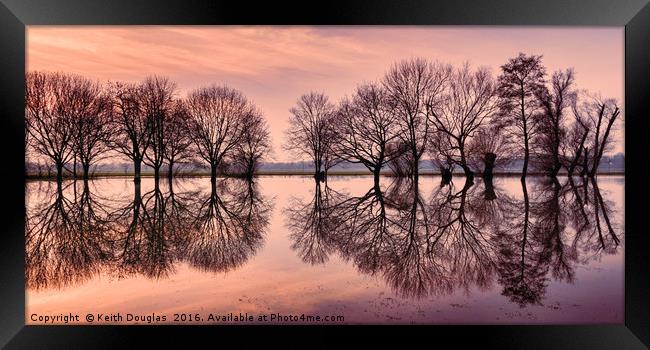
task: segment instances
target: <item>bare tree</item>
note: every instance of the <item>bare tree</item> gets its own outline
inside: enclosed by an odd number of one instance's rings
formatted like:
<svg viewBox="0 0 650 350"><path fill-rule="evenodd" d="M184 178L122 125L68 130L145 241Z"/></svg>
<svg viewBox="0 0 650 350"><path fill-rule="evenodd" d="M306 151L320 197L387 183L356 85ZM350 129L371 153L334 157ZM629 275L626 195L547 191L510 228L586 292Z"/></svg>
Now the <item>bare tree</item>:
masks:
<svg viewBox="0 0 650 350"><path fill-rule="evenodd" d="M166 161L168 165L168 180L172 180L174 174L173 170L175 165L179 162L187 160L191 157L189 150L192 144L190 133L189 115L186 104L181 100L175 100L169 112L166 116L166 120L164 123L164 129L163 136L165 139L164 144L163 157Z"/></svg>
<svg viewBox="0 0 650 350"><path fill-rule="evenodd" d="M194 90L187 97L188 110L191 118L190 131L191 137L196 147L199 156L209 164L211 169L211 181L215 183L218 167L222 161L235 150L242 137L243 125L242 121L245 116L251 113L253 106L240 91L224 86L212 85Z"/></svg>
<svg viewBox="0 0 650 350"><path fill-rule="evenodd" d="M420 160L427 147L429 138L433 131L431 126L429 113L437 108L442 98L442 94L448 83L451 75L451 66L418 58L401 61L393 65L384 77L383 84L391 101L396 107L396 114L398 118L400 131L400 137L409 149L411 161L412 174L417 180Z"/></svg>
<svg viewBox="0 0 650 350"><path fill-rule="evenodd" d="M576 102L574 101L573 107L575 119L573 123L568 131L567 136L563 141L561 146L562 148L562 155L561 159L564 163L567 170L567 174L570 178L574 174L576 167L581 166L580 160L584 158L586 140L589 134L589 128L586 122L579 117L579 112L576 111Z"/></svg>
<svg viewBox="0 0 650 350"><path fill-rule="evenodd" d="M338 113L339 117L335 126L336 132L339 136L338 141L334 146L335 154L340 158L352 163L361 163L374 174L374 182L378 183L381 170L385 164L394 158L400 156L399 152L387 152L387 145L397 139L399 135L396 132L396 117L394 111L394 106L390 102L383 87L373 84L358 86L352 99L344 99L341 103Z"/></svg>
<svg viewBox="0 0 650 350"><path fill-rule="evenodd" d="M150 126L143 109L141 101L142 90L138 85L119 83L114 83L111 88L111 93L113 97L114 113L112 128L114 131L111 144L115 150L124 155L133 161L134 169L134 182L139 183L141 179L141 167L144 156L151 142L151 137Z"/></svg>
<svg viewBox="0 0 650 350"><path fill-rule="evenodd" d="M482 172L482 176L487 182L491 181L494 169L502 168L512 162L512 154L511 145L505 135L495 126L494 122L478 129L468 144L469 163L470 167Z"/></svg>
<svg viewBox="0 0 650 350"><path fill-rule="evenodd" d="M441 179L441 186L447 185L451 182L455 165L456 164L452 157L453 153L453 147L451 138L444 134L436 131L429 139L429 144L428 149L430 153L432 164L440 171Z"/></svg>
<svg viewBox="0 0 650 350"><path fill-rule="evenodd" d="M567 134L565 109L570 106L575 98L575 93L572 88L574 81L574 73L572 69L568 69L564 71L558 71L553 74L551 82L551 90L543 89L538 90L539 95L538 98L542 107L542 112L538 115L539 134L534 140L536 152L535 162L537 163L537 168L541 169L552 177L556 177L562 165L560 154L560 147Z"/></svg>
<svg viewBox="0 0 650 350"><path fill-rule="evenodd" d="M271 149L271 142L269 129L268 125L261 112L257 110L253 110L243 119L243 129L241 142L237 146L233 155L232 162L237 171L243 173L247 179L251 180L258 169L262 160L269 156Z"/></svg>
<svg viewBox="0 0 650 350"><path fill-rule="evenodd" d="M603 154L611 147L611 140L609 137L613 129L614 124L621 112L616 99L604 99L599 96L592 96L588 95L583 98L584 101L575 109L578 118L586 123L588 129L593 130L587 142L591 145L590 149L592 153L589 153L589 148L585 148L583 171L590 177L594 177L597 172L599 164Z"/></svg>
<svg viewBox="0 0 650 350"><path fill-rule="evenodd" d="M112 102L110 96L105 92L100 84L83 78L79 78L76 85L78 97L74 115L72 120L73 134L73 151L75 158L75 168L73 172L76 177L76 163L78 159L83 169L83 179L87 180L89 177L90 166L99 160L106 157L110 146L110 138L112 134L111 126L112 118Z"/></svg>
<svg viewBox="0 0 650 350"><path fill-rule="evenodd" d="M314 164L315 178L320 181L324 181L328 168L332 165L333 151L332 147L335 140L334 121L336 117L336 108L323 93L311 92L303 95L299 98L296 105L290 109L291 116L289 121L290 127L286 132L287 140L285 145L285 149L299 156L308 156Z"/></svg>
<svg viewBox="0 0 650 350"><path fill-rule="evenodd" d="M143 162L153 168L155 180L158 181L160 174L160 170L165 158L166 143L168 139L165 135L166 128L165 125L169 119L169 114L172 113L176 84L164 77L153 76L145 79L141 86L141 101L142 111L149 125L151 134L151 140L150 147L146 150Z"/></svg>
<svg viewBox="0 0 650 350"><path fill-rule="evenodd" d="M447 91L443 100L436 105L428 101L427 105L428 115L433 125L444 141L437 144L439 150L449 159L462 168L467 179L471 180L474 174L468 163L469 157L467 143L477 130L496 113L498 108L496 96L496 88L495 83L488 69L483 67L473 71L467 63L462 67L455 70L452 74Z"/></svg>
<svg viewBox="0 0 650 350"><path fill-rule="evenodd" d="M540 91L545 89L545 69L542 64L540 56L529 56L521 53L516 57L511 59L501 67L502 73L498 79L498 89L501 126L507 131L510 137L520 142L524 157L523 161L522 178L526 178L530 155L530 143L538 131L535 119L536 114L540 112L540 106L537 96L544 94Z"/></svg>
<svg viewBox="0 0 650 350"><path fill-rule="evenodd" d="M39 154L48 158L54 163L57 173L56 180L62 182L64 166L73 158L73 144L74 130L72 122L79 97L78 91L75 87L79 83L81 78L77 76L65 75L60 73L30 72L26 75L25 106L25 115L29 127L28 131L34 148Z"/></svg>
<svg viewBox="0 0 650 350"><path fill-rule="evenodd" d="M389 159L386 163L391 170L393 175L401 178L406 177L412 177L411 173L412 169L411 165L412 161L410 157L409 146L399 138L393 142L389 142L386 147L386 154L389 155Z"/></svg>

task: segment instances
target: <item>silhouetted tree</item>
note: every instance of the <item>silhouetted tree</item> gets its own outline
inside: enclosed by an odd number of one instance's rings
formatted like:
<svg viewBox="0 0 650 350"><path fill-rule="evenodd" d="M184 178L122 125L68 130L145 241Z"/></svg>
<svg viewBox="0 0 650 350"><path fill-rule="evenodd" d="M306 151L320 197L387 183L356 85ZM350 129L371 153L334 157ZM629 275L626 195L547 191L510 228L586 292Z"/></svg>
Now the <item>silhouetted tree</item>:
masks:
<svg viewBox="0 0 650 350"><path fill-rule="evenodd" d="M144 108L142 105L142 90L140 86L133 84L116 83L111 86L111 93L114 100L113 104L115 109L112 126L113 131L112 140L112 147L118 152L132 160L134 168L134 182L139 183L141 180L141 167L144 156L151 143L152 135L149 121L144 112Z"/></svg>
<svg viewBox="0 0 650 350"><path fill-rule="evenodd" d="M440 138L434 148L455 164L461 167L468 179L473 178L474 173L471 169L468 161L469 157L467 144L469 140L483 124L490 120L497 110L496 87L488 68L482 68L472 71L468 63L459 68L454 70L449 81L449 85L442 102L433 104L429 100L427 103L428 115L436 131L440 134Z"/></svg>
<svg viewBox="0 0 650 350"><path fill-rule="evenodd" d="M192 145L192 141L190 133L190 120L186 105L182 100L176 100L166 116L167 120L164 123L164 129L163 136L165 139L163 156L168 165L168 171L167 175L170 182L174 175L174 167L177 163L191 159L193 154L190 151Z"/></svg>
<svg viewBox="0 0 650 350"><path fill-rule="evenodd" d="M487 183L491 182L493 175L495 169L503 168L512 162L512 150L511 145L507 137L501 132L496 123L491 123L478 129L467 145L469 156L468 162L471 168L475 169L482 172L482 176Z"/></svg>
<svg viewBox="0 0 650 350"><path fill-rule="evenodd" d="M73 120L82 112L77 108L81 97L81 87L86 81L79 76L67 75L59 73L31 72L26 75L25 106L25 117L29 126L28 130L35 150L41 155L51 160L56 168L58 182L62 182L64 166L73 158L74 153L73 140L75 133L73 126Z"/></svg>
<svg viewBox="0 0 650 350"><path fill-rule="evenodd" d="M76 177L76 162L78 158L83 170L83 179L87 180L89 177L90 166L97 161L107 157L113 131L111 127L113 108L111 97L103 90L102 86L85 79L81 79L76 87L78 96L77 107L78 111L72 121L72 125L74 134L73 141L73 149L75 165L74 174Z"/></svg>
<svg viewBox="0 0 650 350"><path fill-rule="evenodd" d="M291 115L289 121L290 125L286 133L286 140L285 149L299 156L309 157L314 164L315 178L319 181L323 181L330 166L333 166L333 146L336 141L336 135L334 125L334 121L336 117L336 108L323 93L311 92L300 97L295 106L290 109Z"/></svg>
<svg viewBox="0 0 650 350"><path fill-rule="evenodd" d="M339 107L338 112L339 117L335 126L336 132L339 136L334 146L335 154L340 158L351 163L360 163L373 173L375 184L379 181L380 172L385 164L400 156L400 152L387 152L387 145L398 138L395 111L383 88L374 84L365 84L357 87L355 93L351 99L344 99Z"/></svg>
<svg viewBox="0 0 650 350"><path fill-rule="evenodd" d="M500 116L500 125L521 147L523 151L523 161L522 178L527 175L530 156L531 142L538 133L538 126L535 122L535 117L541 110L538 96L545 94L541 91L546 89L545 80L546 73L541 61L541 56L530 56L520 53L517 57L511 59L501 67L502 73L498 79L498 89Z"/></svg>
<svg viewBox="0 0 650 350"><path fill-rule="evenodd" d="M613 129L614 124L621 112L615 99L604 99L598 96L590 96L585 94L583 101L575 110L579 119L583 121L591 132L587 142L591 145L589 148L585 147L584 156L584 164L583 169L589 177L594 177L597 172L599 164L603 154L611 147L611 140L609 137Z"/></svg>
<svg viewBox="0 0 650 350"><path fill-rule="evenodd" d="M542 107L542 111L538 116L536 123L539 127L539 131L537 137L533 140L536 155L534 159L537 167L552 177L556 177L562 165L560 150L561 145L567 134L565 109L571 106L575 96L573 89L574 73L572 69L568 69L564 71L558 71L553 74L551 81L551 90L541 89L537 90L539 100Z"/></svg>
<svg viewBox="0 0 650 350"><path fill-rule="evenodd" d="M453 147L451 143L451 139L442 133L437 132L430 137L429 148L432 164L439 170L441 177L441 186L447 185L452 181L453 173L456 164L452 158L452 151Z"/></svg>
<svg viewBox="0 0 650 350"><path fill-rule="evenodd" d="M254 107L241 92L226 86L213 85L194 90L188 95L187 100L188 111L191 117L191 136L200 157L209 164L211 171L211 180L216 182L217 168L236 148L241 141L243 132L244 118L252 112Z"/></svg>
<svg viewBox="0 0 650 350"><path fill-rule="evenodd" d="M241 141L237 145L232 157L232 164L236 172L245 175L249 180L252 179L264 159L268 158L271 151L271 143L269 127L261 112L254 110L243 119L243 128Z"/></svg>
<svg viewBox="0 0 650 350"><path fill-rule="evenodd" d="M388 143L386 147L386 154L390 154L390 159L386 163L391 170L393 175L399 177L411 177L412 166L412 161L410 158L409 146L398 138L399 139L392 142Z"/></svg>
<svg viewBox="0 0 650 350"><path fill-rule="evenodd" d="M164 133L167 131L166 124L174 107L174 97L176 84L163 77L153 76L145 79L141 86L140 103L145 117L149 126L151 135L151 142L144 155L143 162L153 168L155 181L158 181L160 176L160 169L165 159L166 145L168 139Z"/></svg>
<svg viewBox="0 0 650 350"><path fill-rule="evenodd" d="M396 105L396 112L399 128L400 139L408 148L411 171L411 175L418 178L419 162L428 145L433 130L430 120L430 113L438 108L443 97L443 93L448 84L451 74L451 66L436 62L432 62L419 58L401 61L394 64L384 77L383 83L388 95L390 103Z"/></svg>
<svg viewBox="0 0 650 350"><path fill-rule="evenodd" d="M567 136L562 144L562 161L567 170L567 176L572 177L577 167L581 167L585 162L580 160L585 159L585 144L590 131L586 121L583 121L579 116L579 112L575 112L576 106L576 100L573 105L575 119L568 132Z"/></svg>

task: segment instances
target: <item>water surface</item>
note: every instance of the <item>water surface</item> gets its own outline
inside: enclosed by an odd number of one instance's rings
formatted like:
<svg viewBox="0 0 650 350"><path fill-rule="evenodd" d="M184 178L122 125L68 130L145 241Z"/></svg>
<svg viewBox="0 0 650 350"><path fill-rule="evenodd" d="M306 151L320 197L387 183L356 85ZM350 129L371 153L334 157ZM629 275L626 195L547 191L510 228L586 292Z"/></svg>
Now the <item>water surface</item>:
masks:
<svg viewBox="0 0 650 350"><path fill-rule="evenodd" d="M624 176L602 176L596 182L562 178L558 184L543 178L529 178L524 185L515 177L496 178L492 187L477 179L471 186L458 177L449 185L441 186L439 176L422 176L418 184L384 177L377 188L370 176L330 177L327 183L316 184L312 177L286 176L261 176L251 184L239 179L219 179L213 187L208 178L178 179L170 185L163 179L157 187L150 178L137 187L130 179L118 178L75 181L26 183L26 318L31 325L30 315L80 314L99 313L150 315L167 315L167 323L172 323L172 313L231 314L344 315L344 323L513 324L623 323L624 319Z"/></svg>

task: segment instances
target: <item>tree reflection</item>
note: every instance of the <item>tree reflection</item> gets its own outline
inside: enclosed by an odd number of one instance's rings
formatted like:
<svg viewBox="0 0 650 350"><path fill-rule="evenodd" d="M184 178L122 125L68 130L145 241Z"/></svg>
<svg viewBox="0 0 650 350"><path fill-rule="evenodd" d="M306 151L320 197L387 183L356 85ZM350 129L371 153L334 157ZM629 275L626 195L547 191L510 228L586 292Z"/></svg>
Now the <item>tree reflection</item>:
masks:
<svg viewBox="0 0 650 350"><path fill-rule="evenodd" d="M47 187L38 189L45 194L43 202L27 212L25 239L26 243L26 283L28 288L37 289L48 287L62 287L73 283L82 282L90 278L100 270L100 266L110 261L112 257L112 242L110 238L108 215L98 197L91 193L89 183L85 180L79 187L77 182L49 183Z"/></svg>
<svg viewBox="0 0 650 350"><path fill-rule="evenodd" d="M150 278L158 278L165 277L173 272L177 243L183 237L176 237L172 228L167 225L167 217L165 213L165 197L157 182L153 189L142 194L142 184L134 183L133 200L128 204L114 213L114 220L117 224L116 229L118 241L116 256L116 263L117 271L120 276L137 273Z"/></svg>
<svg viewBox="0 0 650 350"><path fill-rule="evenodd" d="M486 291L498 282L504 296L520 306L542 303L550 279L574 283L576 265L585 262L584 258L605 251L614 252L619 242L611 221L611 203L605 203L595 182L589 184L588 192L592 205L581 203L582 191L570 181L563 185L556 181L521 182L520 195L510 195L500 187L500 183L467 182L459 189L453 182L434 188L428 196L420 190L418 184L408 180L396 179L384 190L377 184L359 195L351 195L316 184L313 199L308 203L293 198L286 211L294 249L306 263L324 263L334 251L355 265L360 272L381 276L399 296L418 298L461 290L468 292L473 288ZM584 224L588 217L593 223Z"/></svg>
<svg viewBox="0 0 650 350"><path fill-rule="evenodd" d="M190 237L185 248L184 256L191 265L202 270L217 272L225 272L240 266L246 262L262 245L268 224L271 207L267 201L261 197L256 184L239 179L226 179L217 184L212 182L210 192L203 194L199 199L192 222L192 228L189 232Z"/></svg>
<svg viewBox="0 0 650 350"><path fill-rule="evenodd" d="M522 306L529 304L540 304L547 285L547 280L546 276L547 266L542 263L540 256L540 237L531 233L533 222L531 214L531 203L526 181L522 178L521 183L523 198L521 202L509 209L503 223L497 229L495 239L497 243L499 256L498 267L498 278L502 288L502 294Z"/></svg>
<svg viewBox="0 0 650 350"><path fill-rule="evenodd" d="M291 232L290 237L293 242L291 248L296 251L303 261L312 265L324 263L328 260L328 255L333 248L329 240L331 233L337 229L337 224L343 221L333 214L333 209L338 200L339 194L328 187L327 182L315 181L313 194L309 203L297 197L290 198L288 207L285 210L287 221L287 226Z"/></svg>
<svg viewBox="0 0 650 350"><path fill-rule="evenodd" d="M496 235L499 248L499 280L503 288L503 294L522 307L530 304L541 305L550 279L571 283L575 281L575 265L586 263L590 259L600 257L603 252L611 254L616 253L620 240L610 220L612 204L604 201L596 181L583 180L581 186L576 185L573 178L568 178L564 185L547 179L534 183L534 196L529 196L526 182L522 181L523 200L506 210L510 214L506 217Z"/></svg>
<svg viewBox="0 0 650 350"><path fill-rule="evenodd" d="M226 271L241 265L262 245L272 207L271 202L260 195L257 184L248 181L231 179L220 182L219 190L213 185L207 195L199 191L177 190L173 181L165 189L157 182L152 189L143 191L143 183L134 183L132 197L117 195L100 197L92 190L93 182L66 182L37 189L44 199L51 198L28 208L26 224L26 270L27 288L58 288L85 281L101 271L121 277L137 274L156 279L166 277L173 273L178 262L184 261L201 270Z"/></svg>
<svg viewBox="0 0 650 350"><path fill-rule="evenodd" d="M623 237L613 204L594 179L569 178L562 182L530 178L507 190L508 181L497 180L485 184L480 178L459 185L454 181L425 190L420 183L398 178L386 186L373 182L368 190L355 193L330 188L327 182L315 181L309 199L292 197L284 211L293 251L307 264L324 264L332 253L353 264L362 273L379 277L398 295L407 298L421 298L461 291L499 289L502 295L521 307L543 304L548 285L553 281L575 283L577 266L620 251ZM119 277L138 275L154 279L168 277L181 262L202 271L226 272L244 265L263 245L270 220L272 201L262 195L258 183L241 179L220 179L201 188L201 180L164 183L134 183L131 192L111 194L102 187L107 183L84 181L32 184L29 194L26 223L26 281L29 289L58 288L86 281L102 271Z"/></svg>

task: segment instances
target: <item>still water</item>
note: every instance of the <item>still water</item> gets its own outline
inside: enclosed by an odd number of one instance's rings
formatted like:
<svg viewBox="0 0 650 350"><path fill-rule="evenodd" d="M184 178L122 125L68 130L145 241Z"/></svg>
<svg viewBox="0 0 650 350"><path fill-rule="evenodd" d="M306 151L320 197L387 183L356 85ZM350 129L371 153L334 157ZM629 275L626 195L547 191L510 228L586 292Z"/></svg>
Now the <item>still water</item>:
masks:
<svg viewBox="0 0 650 350"><path fill-rule="evenodd" d="M282 323L301 323L300 316L344 316L333 323L470 324L599 324L624 322L624 176L601 176L597 182L562 178L558 184L543 178L529 178L524 185L515 177L497 177L491 187L477 178L471 186L458 177L449 185L441 186L439 177L422 175L417 185L383 176L377 188L370 176L334 176L319 185L309 176L261 176L251 184L239 179L218 179L214 187L208 178L177 179L171 185L162 179L159 186L146 177L139 186L124 178L57 183L40 181L26 183L26 324L43 324L32 320L30 315L80 314L80 324L85 324L84 314L166 315L166 324L175 324L173 313L200 315L199 323L223 323L207 315L247 314L253 316L278 314L297 318ZM100 324L134 324L124 319Z"/></svg>

